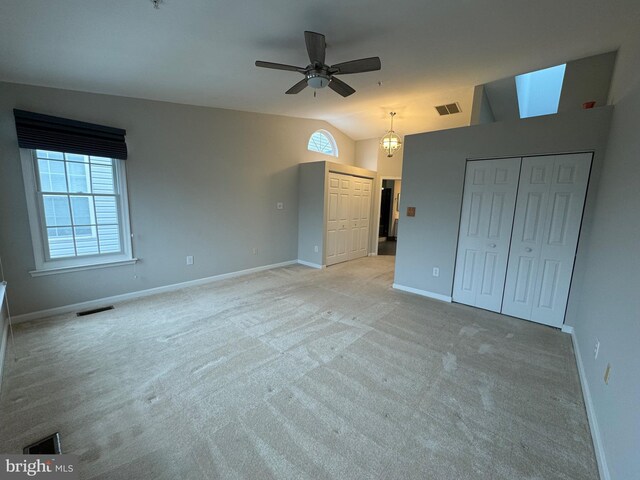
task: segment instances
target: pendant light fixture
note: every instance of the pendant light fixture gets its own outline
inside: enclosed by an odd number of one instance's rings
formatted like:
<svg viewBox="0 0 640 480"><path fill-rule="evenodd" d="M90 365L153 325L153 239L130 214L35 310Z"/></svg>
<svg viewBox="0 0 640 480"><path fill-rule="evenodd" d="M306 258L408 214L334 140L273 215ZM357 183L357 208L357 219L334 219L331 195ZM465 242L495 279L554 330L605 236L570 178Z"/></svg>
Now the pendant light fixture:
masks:
<svg viewBox="0 0 640 480"><path fill-rule="evenodd" d="M393 119L397 112L390 112L391 120L391 124L390 129L382 138L380 144L381 148L387 153L387 157L391 157L401 148L402 144L399 136L394 132L393 127Z"/></svg>

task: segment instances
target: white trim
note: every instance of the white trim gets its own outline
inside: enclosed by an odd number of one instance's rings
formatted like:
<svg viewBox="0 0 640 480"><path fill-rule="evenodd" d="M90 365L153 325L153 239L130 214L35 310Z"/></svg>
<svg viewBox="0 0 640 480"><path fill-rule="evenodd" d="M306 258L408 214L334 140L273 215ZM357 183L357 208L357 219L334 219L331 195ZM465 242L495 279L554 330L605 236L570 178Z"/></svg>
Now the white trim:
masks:
<svg viewBox="0 0 640 480"><path fill-rule="evenodd" d="M111 261L102 263L98 263L66 267L46 269L42 270L34 270L29 272L32 277L36 277L49 275L87 270L117 266L128 265L136 263L139 260L136 258L118 261Z"/></svg>
<svg viewBox="0 0 640 480"><path fill-rule="evenodd" d="M308 267L319 269L327 268L325 267L327 266L305 261L298 258L297 263Z"/></svg>
<svg viewBox="0 0 640 480"><path fill-rule="evenodd" d="M563 324L561 327L561 331L570 335L574 335L574 329L573 327L569 325Z"/></svg>
<svg viewBox="0 0 640 480"><path fill-rule="evenodd" d="M197 286L267 270L293 265L298 263L297 259L289 261L252 268L203 278L139 291L97 299L59 307L52 308L15 316L12 317L12 323L15 324L76 311L99 307L109 304L118 303L157 294L175 291L183 288Z"/></svg>
<svg viewBox="0 0 640 480"><path fill-rule="evenodd" d="M609 480L611 479L604 448L604 444L601 436L594 405L593 404L587 379L574 328L568 325L562 325L562 331L571 335L577 367L589 424L593 443L600 477L603 480Z"/></svg>
<svg viewBox="0 0 640 480"><path fill-rule="evenodd" d="M411 293L449 303L453 302L452 301L452 297L436 293L418 289L394 283L392 288L403 291Z"/></svg>
<svg viewBox="0 0 640 480"><path fill-rule="evenodd" d="M69 257L51 260L46 252L46 237L43 217L43 210L38 190L38 182L36 166L37 159L35 150L20 148L20 153L28 214L35 264L35 271L29 272L33 277L66 271L83 270L87 269L88 262L94 259L95 263L90 265L99 268L104 264L127 264L123 262L134 263L128 201L128 193L126 177L126 166L124 160L113 159L114 181L117 187L117 194L118 216L121 233L121 241L122 251L114 254L101 254Z"/></svg>
<svg viewBox="0 0 640 480"><path fill-rule="evenodd" d="M2 331L0 334L0 393L1 389L4 367L4 363L6 354L9 329L9 325L8 310L7 312L7 316L4 315L5 310L6 282L0 282L0 322L3 322Z"/></svg>

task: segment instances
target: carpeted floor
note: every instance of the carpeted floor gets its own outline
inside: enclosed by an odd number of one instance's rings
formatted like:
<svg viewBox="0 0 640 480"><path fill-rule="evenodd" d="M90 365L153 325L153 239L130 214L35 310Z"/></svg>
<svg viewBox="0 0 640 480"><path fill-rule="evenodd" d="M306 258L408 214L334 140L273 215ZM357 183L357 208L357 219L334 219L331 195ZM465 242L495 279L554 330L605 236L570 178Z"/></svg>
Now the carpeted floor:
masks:
<svg viewBox="0 0 640 480"><path fill-rule="evenodd" d="M392 290L393 257L370 257L320 270L294 266L115 305L115 310L80 318L68 315L15 327L15 351L9 348L0 403L0 452L19 453L23 446L57 430L61 433L63 452L78 454L82 479L212 479L216 478L287 479L598 479L598 474L569 335L550 328L455 304L447 304Z"/></svg>

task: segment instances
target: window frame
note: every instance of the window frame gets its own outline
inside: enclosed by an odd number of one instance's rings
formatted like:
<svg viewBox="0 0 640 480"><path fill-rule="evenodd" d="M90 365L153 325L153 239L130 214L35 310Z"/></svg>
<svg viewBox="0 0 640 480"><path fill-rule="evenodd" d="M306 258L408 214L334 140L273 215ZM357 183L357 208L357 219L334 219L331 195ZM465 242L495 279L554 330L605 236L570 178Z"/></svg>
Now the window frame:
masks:
<svg viewBox="0 0 640 480"><path fill-rule="evenodd" d="M318 129L313 132L310 136L307 142L307 150L314 153L318 153L336 158L338 158L339 155L337 143L335 139L332 134L328 131L324 129ZM333 153L328 153L316 150L309 149L309 144L314 135L320 134L327 138L332 148Z"/></svg>
<svg viewBox="0 0 640 480"><path fill-rule="evenodd" d="M49 254L44 213L43 195L39 187L38 174L36 165L37 159L36 151L31 149L20 149L20 153L28 214L35 265L35 269L29 272L33 277L37 276L130 264L137 262L133 255L131 228L130 223L125 160L113 159L114 177L116 188L116 204L118 212L118 222L121 233L121 252L84 255L51 259ZM67 195L74 194L67 191Z"/></svg>

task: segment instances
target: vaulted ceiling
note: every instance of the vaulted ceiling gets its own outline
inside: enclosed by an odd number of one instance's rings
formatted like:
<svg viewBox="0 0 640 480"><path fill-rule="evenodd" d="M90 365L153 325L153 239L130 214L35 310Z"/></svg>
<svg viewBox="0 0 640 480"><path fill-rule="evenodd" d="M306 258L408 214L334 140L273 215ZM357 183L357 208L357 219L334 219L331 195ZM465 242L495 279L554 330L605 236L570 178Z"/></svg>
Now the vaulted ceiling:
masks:
<svg viewBox="0 0 640 480"><path fill-rule="evenodd" d="M396 111L395 130L403 134L468 125L474 86L520 73L619 48L640 23L640 3L635 0L547 0L525 1L501 0L398 0L392 1L338 0L163 0L156 10L150 0L1 0L0 5L0 80L214 107L326 120L356 140L381 136L389 126L388 111ZM310 87L297 95L284 95L287 89L302 78L298 73L255 68L255 59L304 66L308 63L303 36L304 29L326 34L328 64L377 55L382 59L382 71L340 77L358 91L345 99L328 89L319 90L315 98ZM458 101L464 113L440 118L433 106Z"/></svg>

